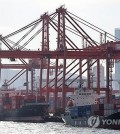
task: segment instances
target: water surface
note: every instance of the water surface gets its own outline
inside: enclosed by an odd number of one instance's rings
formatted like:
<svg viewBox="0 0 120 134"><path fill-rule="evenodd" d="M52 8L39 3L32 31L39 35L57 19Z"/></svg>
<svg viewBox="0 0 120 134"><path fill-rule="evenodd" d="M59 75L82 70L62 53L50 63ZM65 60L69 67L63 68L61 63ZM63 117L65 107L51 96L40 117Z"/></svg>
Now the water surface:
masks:
<svg viewBox="0 0 120 134"><path fill-rule="evenodd" d="M111 130L103 129L87 128L73 127L65 125L62 123L55 123L51 122L43 123L25 123L9 122L5 121L7 122L5 122L1 121L0 124L0 134L111 134L109 133L114 134L120 134L120 131L118 130Z"/></svg>

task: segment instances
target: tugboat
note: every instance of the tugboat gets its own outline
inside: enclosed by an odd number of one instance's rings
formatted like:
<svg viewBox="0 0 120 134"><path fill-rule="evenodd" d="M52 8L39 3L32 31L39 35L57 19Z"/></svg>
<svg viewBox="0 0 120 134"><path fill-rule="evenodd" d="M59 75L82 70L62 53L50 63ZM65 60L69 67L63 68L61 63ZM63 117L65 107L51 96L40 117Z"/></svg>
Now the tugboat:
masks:
<svg viewBox="0 0 120 134"><path fill-rule="evenodd" d="M4 82L4 84L0 91L0 120L5 121L10 121L27 122L44 122L45 115L46 116L48 116L48 110L49 104L45 102L45 98L44 96L40 97L41 96L32 95L30 94L26 96L27 95L21 95L14 89L8 89L6 84ZM36 102L36 98L37 96L37 100Z"/></svg>
<svg viewBox="0 0 120 134"><path fill-rule="evenodd" d="M76 90L75 88L74 94L69 97L69 100L66 107L65 112L65 113L61 115L64 122L66 124L74 126L85 127L103 128L118 129L120 130L120 109L116 108L115 109L116 104L110 103L104 104L100 104L99 101L100 98L96 91L95 91L91 89L88 90L88 89L82 87L80 83L80 85Z"/></svg>

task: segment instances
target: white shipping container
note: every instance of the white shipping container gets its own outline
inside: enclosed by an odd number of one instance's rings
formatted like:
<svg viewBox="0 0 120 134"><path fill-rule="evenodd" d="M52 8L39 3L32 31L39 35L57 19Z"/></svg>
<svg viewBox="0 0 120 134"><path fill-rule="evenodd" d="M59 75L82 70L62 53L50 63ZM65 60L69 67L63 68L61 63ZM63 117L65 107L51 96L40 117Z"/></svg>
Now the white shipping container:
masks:
<svg viewBox="0 0 120 134"><path fill-rule="evenodd" d="M109 110L114 109L114 105L112 104L104 104L104 109L108 109Z"/></svg>
<svg viewBox="0 0 120 134"><path fill-rule="evenodd" d="M104 116L108 116L114 113L114 110L104 110Z"/></svg>

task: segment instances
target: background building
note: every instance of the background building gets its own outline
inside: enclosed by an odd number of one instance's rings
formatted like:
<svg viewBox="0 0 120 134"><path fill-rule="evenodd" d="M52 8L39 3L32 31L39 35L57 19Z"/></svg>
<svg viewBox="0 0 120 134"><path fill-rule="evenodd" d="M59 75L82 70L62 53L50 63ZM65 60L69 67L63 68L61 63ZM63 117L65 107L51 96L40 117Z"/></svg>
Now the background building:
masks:
<svg viewBox="0 0 120 134"><path fill-rule="evenodd" d="M105 85L104 72L104 67L101 63L100 66L100 87L104 87ZM97 66L94 66L93 69L93 75L94 73L93 80L93 87L95 87L96 89L97 85Z"/></svg>
<svg viewBox="0 0 120 134"><path fill-rule="evenodd" d="M115 89L119 89L120 87L119 82L120 84L120 60L116 60L115 65ZM115 37L117 38L116 41L120 41L120 28L115 28ZM120 44L118 44L117 47L117 49L120 49Z"/></svg>

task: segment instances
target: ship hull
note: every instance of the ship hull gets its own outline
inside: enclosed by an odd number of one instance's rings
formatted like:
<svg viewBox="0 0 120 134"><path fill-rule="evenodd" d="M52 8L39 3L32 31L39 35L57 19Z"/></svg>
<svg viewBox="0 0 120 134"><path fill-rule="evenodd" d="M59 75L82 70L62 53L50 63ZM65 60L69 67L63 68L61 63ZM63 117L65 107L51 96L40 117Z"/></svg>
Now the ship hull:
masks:
<svg viewBox="0 0 120 134"><path fill-rule="evenodd" d="M62 119L66 125L76 126L83 127L89 127L87 122L88 118L82 117L84 118L79 118L73 119L69 116L60 115L62 116Z"/></svg>
<svg viewBox="0 0 120 134"><path fill-rule="evenodd" d="M7 121L21 122L28 122L37 123L41 123L45 122L44 119L44 117L40 116L33 116L29 117L6 117L2 120Z"/></svg>
<svg viewBox="0 0 120 134"><path fill-rule="evenodd" d="M4 109L0 112L2 112L1 119L1 120L6 121L10 121L25 122L44 122L45 115L46 117L48 114L48 104L44 103L33 103L31 104L25 105L20 108L14 109Z"/></svg>
<svg viewBox="0 0 120 134"><path fill-rule="evenodd" d="M111 129L120 130L120 112L113 114L107 117L99 116L82 117L80 118L71 118L71 116L69 115L65 116L67 115L61 115L62 117L62 119L66 125L76 126L79 127L83 127L96 128L100 128ZM91 117L96 117L94 121L90 120Z"/></svg>

